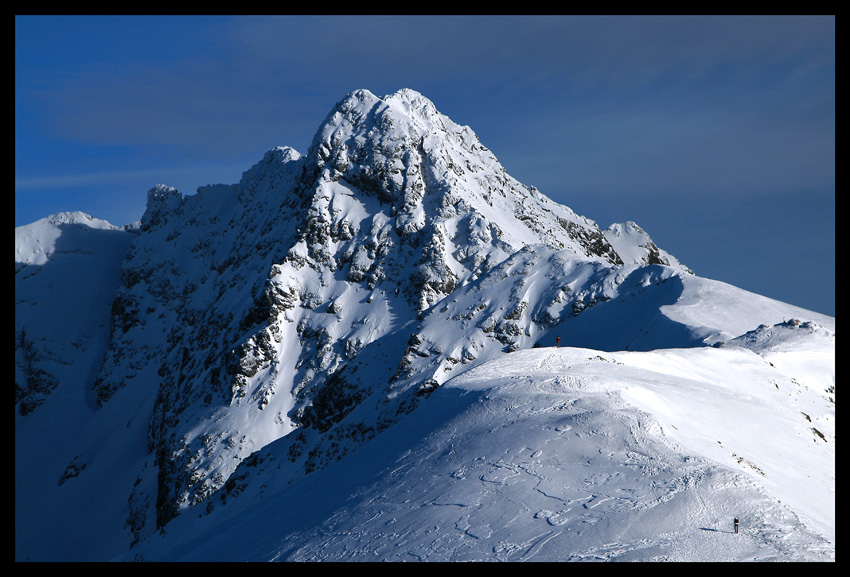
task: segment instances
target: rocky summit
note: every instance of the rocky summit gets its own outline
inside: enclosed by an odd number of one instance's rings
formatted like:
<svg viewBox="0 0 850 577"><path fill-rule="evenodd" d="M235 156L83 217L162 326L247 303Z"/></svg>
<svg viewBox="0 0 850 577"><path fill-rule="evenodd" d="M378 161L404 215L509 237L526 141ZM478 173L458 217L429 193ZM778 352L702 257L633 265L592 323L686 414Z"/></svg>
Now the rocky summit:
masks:
<svg viewBox="0 0 850 577"><path fill-rule="evenodd" d="M511 177L470 128L456 124L419 93L406 89L381 98L364 89L349 93L324 119L305 154L284 146L269 151L233 185L206 185L190 196L162 184L149 190L146 210L137 224L119 228L81 213L55 215L16 230L16 559L108 559L131 554L182 517L201 518L239 509L270 486L288 487L345 459L438 398L433 394L452 378L521 350L559 346L611 351L733 347L754 330L799 317L832 340L835 320L696 276L632 221L605 229ZM67 534L68 519L91 528L85 536Z"/></svg>

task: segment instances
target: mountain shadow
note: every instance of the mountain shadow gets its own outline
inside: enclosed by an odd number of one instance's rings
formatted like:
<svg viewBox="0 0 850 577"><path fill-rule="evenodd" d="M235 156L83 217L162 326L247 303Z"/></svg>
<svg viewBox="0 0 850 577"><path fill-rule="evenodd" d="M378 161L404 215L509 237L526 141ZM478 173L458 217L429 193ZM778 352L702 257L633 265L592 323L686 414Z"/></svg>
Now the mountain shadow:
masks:
<svg viewBox="0 0 850 577"><path fill-rule="evenodd" d="M620 350L643 351L664 348L687 348L705 346L703 340L689 327L671 319L664 314L662 307L675 304L684 291L684 285L680 276L673 274L665 274L665 267L652 265L634 270L621 283L615 298L598 302L567 319L551 330L542 345L555 345L555 338L560 338L561 346L582 347L612 352Z"/></svg>
<svg viewBox="0 0 850 577"><path fill-rule="evenodd" d="M136 234L127 230L93 228L81 223L57 223L58 234L52 247L46 247L46 260L39 258L37 262L25 262L27 257L15 255L16 410L24 416L41 406L56 388L67 383L81 386L81 392L93 380L103 359L109 337L110 308L120 281L122 262ZM93 408L89 398L85 401Z"/></svg>

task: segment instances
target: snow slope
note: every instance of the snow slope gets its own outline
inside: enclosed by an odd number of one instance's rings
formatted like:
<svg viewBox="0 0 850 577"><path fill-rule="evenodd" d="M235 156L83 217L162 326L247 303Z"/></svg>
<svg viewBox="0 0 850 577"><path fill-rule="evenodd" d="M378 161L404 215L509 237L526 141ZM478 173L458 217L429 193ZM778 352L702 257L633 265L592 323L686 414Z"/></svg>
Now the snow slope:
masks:
<svg viewBox="0 0 850 577"><path fill-rule="evenodd" d="M645 561L834 561L835 487L834 408L825 391L798 385L813 373L804 370L787 372L746 348L724 347L610 353L578 348L543 348L513 352L451 379L433 393L428 403L349 457L288 486L276 487L268 474L262 494L233 519L223 509L200 521L192 516L178 519L166 536L154 538L127 557L175 560L324 561L420 560L435 561L487 560L512 561L596 560ZM822 342L813 347L825 353L820 370L829 369L832 335L825 331ZM814 433L805 413L823 429L824 439ZM740 534L732 533L733 516L740 519ZM775 353L793 361L797 352Z"/></svg>
<svg viewBox="0 0 850 577"><path fill-rule="evenodd" d="M16 391L16 402L21 403L20 412L26 414L38 408L56 387L81 388L80 383L97 373L107 343L111 301L120 281L120 265L136 235L131 227L117 227L81 212L56 214L15 230L15 281L16 383L20 385ZM60 343L53 339L59 330L62 335Z"/></svg>
<svg viewBox="0 0 850 577"><path fill-rule="evenodd" d="M15 413L15 525L16 559L25 560L30 553L42 559L101 558L104 545L117 542L116 547L127 547L127 541L114 525L90 523L87 518L104 503L119 505L117 500L102 499L104 488L96 484L89 487L72 481L85 470L90 474L105 469L104 477L116 482L130 474L133 463L121 432L133 413L125 413L118 418L97 412L90 386L100 368L109 341L111 301L120 283L121 265L138 232L132 227L118 227L79 212L57 214L16 229L15 320L16 347L15 364L16 399L19 409ZM117 512L99 511L102 517L117 517ZM91 456L99 451L104 458L91 463ZM81 526L71 531L73 520L78 520Z"/></svg>

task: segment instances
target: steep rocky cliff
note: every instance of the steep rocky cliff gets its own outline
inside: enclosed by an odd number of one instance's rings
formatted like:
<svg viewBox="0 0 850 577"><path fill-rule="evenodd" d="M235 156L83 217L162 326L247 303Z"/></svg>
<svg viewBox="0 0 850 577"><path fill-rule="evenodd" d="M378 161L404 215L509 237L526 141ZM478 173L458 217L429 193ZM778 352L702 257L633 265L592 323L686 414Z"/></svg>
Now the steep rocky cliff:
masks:
<svg viewBox="0 0 850 577"><path fill-rule="evenodd" d="M594 306L692 272L660 248L633 222L603 231L592 221L512 178L469 127L457 125L419 93L406 89L381 98L363 89L349 94L329 113L304 156L287 146L271 150L234 185L209 185L188 196L162 184L148 191L147 209L133 232L123 230L117 258L105 265L116 280L98 301L109 317L92 351L91 370L75 386L84 390L91 414L131 415L122 434L136 450L133 468L121 471L127 485L124 529L132 543L167 525L178 514L202 504L208 509L239 490L245 475L233 475L241 463L260 465L261 449L282 438L292 479L324 467L370 439L416 407L447 378L501 354L555 339L550 331ZM23 312L16 340L18 418L25 418L64 384L61 374L49 373L38 360L52 345L38 346ZM74 478L89 476L96 449L82 457L69 442L64 459ZM28 270L16 258L16 299L21 303ZM653 281L635 281L634 271L645 269ZM91 424L92 439L107 435ZM53 334L54 344L66 336Z"/></svg>

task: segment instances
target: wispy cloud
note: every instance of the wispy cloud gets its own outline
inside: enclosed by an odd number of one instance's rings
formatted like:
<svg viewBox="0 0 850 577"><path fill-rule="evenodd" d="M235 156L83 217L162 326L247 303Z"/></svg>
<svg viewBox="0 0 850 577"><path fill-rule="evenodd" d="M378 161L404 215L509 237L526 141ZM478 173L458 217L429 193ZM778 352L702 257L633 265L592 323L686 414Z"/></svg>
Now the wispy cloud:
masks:
<svg viewBox="0 0 850 577"><path fill-rule="evenodd" d="M194 193L196 187L219 182L229 184L238 182L241 172L248 168L243 164L218 165L179 165L163 168L136 170L124 170L82 173L76 173L15 177L15 192L52 191L65 188L114 185L125 189L129 183L143 181L148 188L158 184L166 184L177 187L184 193ZM188 187L176 185L193 181L195 185Z"/></svg>
<svg viewBox="0 0 850 577"><path fill-rule="evenodd" d="M166 145L218 154L241 147L272 146L288 135L297 141L282 143L303 146L318 124L311 114L321 114L350 90L365 87L382 94L407 86L424 92L439 105L440 95L451 90L480 97L518 89L531 93L563 94L564 100L549 106L569 104L568 99L589 91L619 91L622 97L650 83L662 89L672 78L695 82L723 68L725 81L745 78L780 63L801 70L823 65L823 51L834 51L834 19L795 17L647 17L387 16L285 16L277 17L236 17L207 30L195 30L194 42L216 48L207 54L190 50L175 51L173 60L153 66L134 62L125 67L91 65L41 91L53 113L55 136L102 144Z"/></svg>
<svg viewBox="0 0 850 577"><path fill-rule="evenodd" d="M115 182L121 182L131 178L147 177L162 173L151 171L115 171L108 172L26 177L15 177L15 191L28 191L49 190L68 187L79 187L108 184Z"/></svg>

